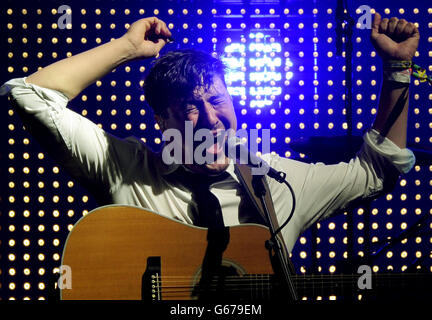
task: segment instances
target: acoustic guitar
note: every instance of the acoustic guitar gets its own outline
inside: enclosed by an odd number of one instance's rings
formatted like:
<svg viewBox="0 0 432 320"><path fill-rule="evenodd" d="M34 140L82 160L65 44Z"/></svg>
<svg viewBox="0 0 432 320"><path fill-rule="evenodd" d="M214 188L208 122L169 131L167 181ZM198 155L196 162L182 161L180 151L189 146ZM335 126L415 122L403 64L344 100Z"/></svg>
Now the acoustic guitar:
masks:
<svg viewBox="0 0 432 320"><path fill-rule="evenodd" d="M231 299L235 301L283 298L288 295L281 288L276 279L265 243L269 238L269 230L265 226L254 224L245 224L229 228L229 240L222 253L218 268L209 281L203 281L203 274L208 274L203 267L203 259L208 251L208 230L183 223L137 207L112 205L95 209L78 221L70 232L65 244L62 259L62 271L58 283L60 291L60 298L64 300L188 300L214 298ZM369 294L371 290L359 288L358 281L360 274L342 275L321 275L294 275L294 281L299 297L308 297L314 299L325 296L332 296L344 299L355 299ZM375 292L385 289L384 297L389 297L387 288L394 293L393 288L408 284L410 290L422 286L430 293L430 276L419 278L417 274L403 274L402 283L400 274L373 274L372 285Z"/></svg>

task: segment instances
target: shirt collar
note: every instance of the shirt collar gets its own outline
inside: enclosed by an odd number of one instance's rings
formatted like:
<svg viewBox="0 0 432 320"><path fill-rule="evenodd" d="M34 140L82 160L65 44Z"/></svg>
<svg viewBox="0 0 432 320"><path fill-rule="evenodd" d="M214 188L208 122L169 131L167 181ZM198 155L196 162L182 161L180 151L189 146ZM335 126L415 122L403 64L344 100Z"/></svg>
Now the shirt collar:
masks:
<svg viewBox="0 0 432 320"><path fill-rule="evenodd" d="M161 174L163 175L167 175L172 173L177 170L180 166L182 166L181 164L176 164L166 165L162 163L162 160L160 164ZM227 172L237 183L241 183L240 182L235 172L235 168L234 161L232 160L231 159L226 170L224 171ZM190 170L183 166L184 168L187 172L188 171Z"/></svg>

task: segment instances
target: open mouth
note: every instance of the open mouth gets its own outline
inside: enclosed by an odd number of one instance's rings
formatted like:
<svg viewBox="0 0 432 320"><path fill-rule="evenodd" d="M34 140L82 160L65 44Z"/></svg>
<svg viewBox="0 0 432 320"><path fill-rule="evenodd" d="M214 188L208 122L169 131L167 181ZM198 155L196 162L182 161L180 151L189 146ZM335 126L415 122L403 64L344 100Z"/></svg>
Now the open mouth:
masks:
<svg viewBox="0 0 432 320"><path fill-rule="evenodd" d="M225 142L227 138L227 135L225 130L218 130L216 134L214 136L214 144L207 148L206 147L206 152L210 154L216 155L220 155L223 153L224 149Z"/></svg>

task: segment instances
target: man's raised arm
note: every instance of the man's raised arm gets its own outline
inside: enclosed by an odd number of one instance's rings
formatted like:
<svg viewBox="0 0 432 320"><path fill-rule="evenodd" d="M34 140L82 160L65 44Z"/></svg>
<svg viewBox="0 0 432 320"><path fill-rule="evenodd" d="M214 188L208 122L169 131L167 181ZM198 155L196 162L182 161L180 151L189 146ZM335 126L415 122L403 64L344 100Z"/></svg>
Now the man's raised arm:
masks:
<svg viewBox="0 0 432 320"><path fill-rule="evenodd" d="M39 70L28 77L26 81L44 88L53 89L62 92L71 100L87 87L114 69L122 63L136 59L157 56L170 37L171 33L164 22L154 17L141 19L133 23L125 35L117 39L71 57L59 61Z"/></svg>
<svg viewBox="0 0 432 320"><path fill-rule="evenodd" d="M403 67L403 63L411 61L417 49L419 42L419 32L416 26L412 23L408 22L404 19L398 19L394 17L390 19L381 19L380 15L376 13L374 18L371 35L371 40L378 53L383 60L383 82L380 96L377 116L373 125L373 128L392 141L400 148L406 147L409 90L410 76L408 69Z"/></svg>

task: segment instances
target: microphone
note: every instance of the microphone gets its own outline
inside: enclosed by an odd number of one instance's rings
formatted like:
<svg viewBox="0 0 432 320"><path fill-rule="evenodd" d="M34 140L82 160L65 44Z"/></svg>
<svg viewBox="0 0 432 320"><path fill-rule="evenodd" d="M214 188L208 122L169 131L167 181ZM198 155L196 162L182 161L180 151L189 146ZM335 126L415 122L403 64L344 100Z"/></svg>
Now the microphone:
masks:
<svg viewBox="0 0 432 320"><path fill-rule="evenodd" d="M265 174L281 183L285 181L286 174L282 172L277 171L269 165L266 161L262 159L257 156L246 147L241 138L235 136L227 137L226 146L227 152L225 153L229 158L237 161L241 164L246 164L252 168L252 175L265 175Z"/></svg>

